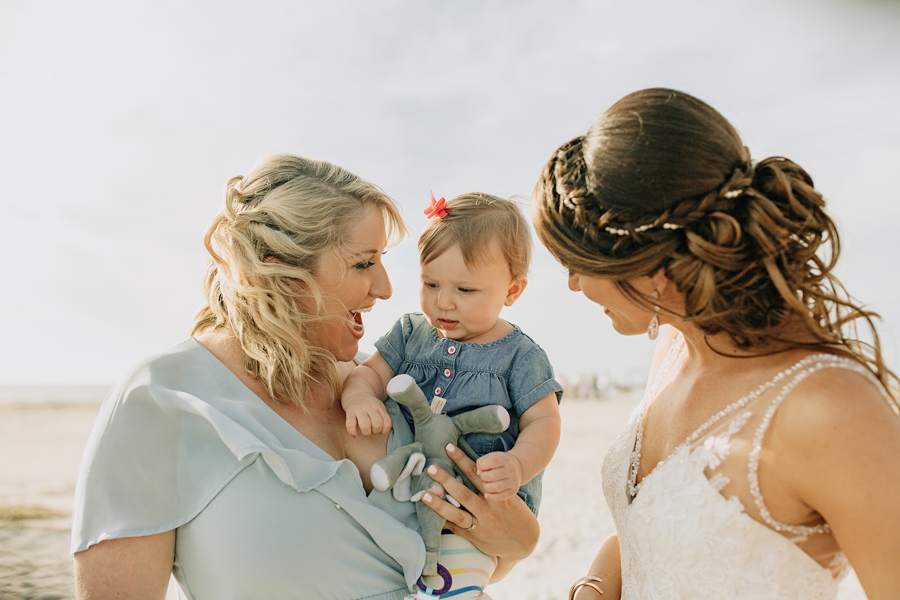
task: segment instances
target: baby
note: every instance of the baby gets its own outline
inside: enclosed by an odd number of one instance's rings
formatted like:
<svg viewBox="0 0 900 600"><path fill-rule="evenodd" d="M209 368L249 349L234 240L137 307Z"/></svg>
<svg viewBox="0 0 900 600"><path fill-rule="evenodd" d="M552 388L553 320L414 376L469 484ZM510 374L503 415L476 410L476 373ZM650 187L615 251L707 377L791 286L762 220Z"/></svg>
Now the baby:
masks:
<svg viewBox="0 0 900 600"><path fill-rule="evenodd" d="M436 202L425 212L431 217L419 240L421 277L420 300L422 313L406 314L375 344L377 351L349 374L341 399L350 435L386 433L392 423L383 404L387 382L397 374L410 374L431 402L433 411L452 415L484 405L501 405L509 411L511 424L503 434L468 434L464 439L479 456L476 464L488 500L503 501L518 493L536 515L541 497L541 474L553 456L559 441L560 421L558 405L562 392L545 352L517 327L499 318L502 307L514 304L526 287L532 245L529 227L516 203L482 193L471 193Z"/></svg>

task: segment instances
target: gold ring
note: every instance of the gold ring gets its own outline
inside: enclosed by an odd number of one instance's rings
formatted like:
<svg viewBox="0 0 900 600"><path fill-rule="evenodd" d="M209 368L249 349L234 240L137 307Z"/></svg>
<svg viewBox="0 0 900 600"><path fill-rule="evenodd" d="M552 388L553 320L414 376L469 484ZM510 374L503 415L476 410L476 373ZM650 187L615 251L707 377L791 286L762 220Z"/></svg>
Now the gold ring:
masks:
<svg viewBox="0 0 900 600"><path fill-rule="evenodd" d="M477 525L477 521L473 514L472 516L473 520L473 521L472 525L469 527L465 530L470 532L473 531L476 527Z"/></svg>

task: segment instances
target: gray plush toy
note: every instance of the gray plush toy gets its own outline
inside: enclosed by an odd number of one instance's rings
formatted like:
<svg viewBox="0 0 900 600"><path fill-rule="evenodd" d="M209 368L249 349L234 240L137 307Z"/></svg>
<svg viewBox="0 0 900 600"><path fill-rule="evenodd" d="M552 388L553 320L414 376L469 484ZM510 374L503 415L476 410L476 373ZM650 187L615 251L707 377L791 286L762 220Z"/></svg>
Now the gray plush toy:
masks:
<svg viewBox="0 0 900 600"><path fill-rule="evenodd" d="M387 386L387 394L401 405L408 407L414 420L415 436L414 443L395 449L373 465L371 471L371 480L374 487L382 492L393 487L393 494L396 499L418 501L424 492L433 487L440 487L427 473L427 468L433 463L451 474L457 469L445 452L448 442L460 446L459 437L474 432L500 433L506 430L510 421L507 411L502 406L484 406L452 417L433 412L426 398L412 377L404 374L393 377ZM423 575L434 575L438 573L437 565L440 551L441 533L445 520L425 504L417 501L417 515L426 549L426 557Z"/></svg>

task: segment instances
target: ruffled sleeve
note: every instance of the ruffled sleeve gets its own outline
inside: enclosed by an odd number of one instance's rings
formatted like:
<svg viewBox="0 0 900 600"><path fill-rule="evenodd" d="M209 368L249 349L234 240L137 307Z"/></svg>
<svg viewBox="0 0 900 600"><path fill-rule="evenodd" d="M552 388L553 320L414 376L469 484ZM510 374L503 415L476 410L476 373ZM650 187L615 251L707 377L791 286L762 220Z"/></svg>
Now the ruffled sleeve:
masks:
<svg viewBox="0 0 900 600"><path fill-rule="evenodd" d="M105 399L82 459L74 503L71 552L78 552L106 539L150 535L174 529L193 519L237 474L261 457L281 482L301 492L315 488L340 505L369 532L373 540L402 565L410 584L424 562L424 550L418 532L393 519L366 497L355 465L347 460L337 461L306 439L247 389L227 368L192 338L169 352L149 359L132 371ZM412 436L395 405L389 407L397 431L392 434L389 448L411 442Z"/></svg>
<svg viewBox="0 0 900 600"><path fill-rule="evenodd" d="M178 380L189 380L184 370L191 367L178 361L180 346L174 353L153 358L139 366L112 391L103 403L83 456L77 484L73 515L72 552L81 551L105 539L155 534L173 529L193 518L224 485L254 460L253 451L263 451L263 445L248 431L194 394L176 388ZM328 477L328 470L320 467L322 477ZM207 381L213 389L215 381Z"/></svg>

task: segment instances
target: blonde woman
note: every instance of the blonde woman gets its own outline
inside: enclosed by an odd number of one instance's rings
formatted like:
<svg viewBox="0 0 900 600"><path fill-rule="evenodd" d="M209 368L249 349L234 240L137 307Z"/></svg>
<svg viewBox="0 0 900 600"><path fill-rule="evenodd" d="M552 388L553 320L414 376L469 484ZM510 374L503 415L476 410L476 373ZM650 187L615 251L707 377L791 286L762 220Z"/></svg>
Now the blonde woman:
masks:
<svg viewBox="0 0 900 600"><path fill-rule="evenodd" d="M793 161L777 157L754 162L732 126L714 109L685 93L653 88L625 96L599 117L587 133L559 147L547 164L534 193L534 218L539 238L569 271L569 288L600 304L619 334L656 336L659 325L672 325L660 338L645 397L603 463L603 487L617 530L603 545L587 575L572 586L569 598L642 598L823 599L836 597L838 580L852 564L870 600L895 598L900 587L900 517L900 424L894 374L884 363L870 314L848 297L832 272L839 253L838 233L810 176ZM856 323L869 327L870 346L855 336Z"/></svg>
<svg viewBox="0 0 900 600"><path fill-rule="evenodd" d="M205 238L211 261L205 279L206 304L195 319L193 338L138 365L106 398L84 457L76 493L72 547L78 598L163 598L171 574L189 599L276 597L400 600L414 590L425 556L412 503L396 503L390 494L374 491L368 475L372 464L391 449L412 442L411 431L394 403L386 404L394 423L390 434L353 438L347 431L339 394L364 332L362 315L392 292L381 254L405 229L394 202L374 186L335 165L291 155L265 158L249 175L228 181L224 212L215 218ZM535 547L537 522L522 500L489 503L440 470L435 476L463 505L458 509L431 495L430 506L447 518L448 527L487 553L500 557L497 579ZM480 487L472 462L456 450L450 455ZM476 518L478 529L467 530Z"/></svg>

